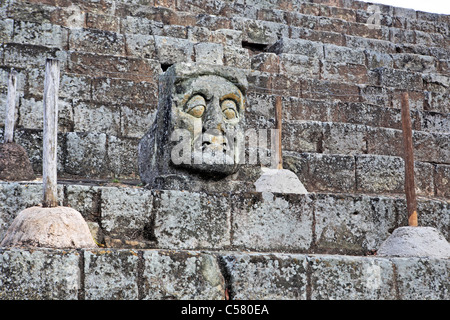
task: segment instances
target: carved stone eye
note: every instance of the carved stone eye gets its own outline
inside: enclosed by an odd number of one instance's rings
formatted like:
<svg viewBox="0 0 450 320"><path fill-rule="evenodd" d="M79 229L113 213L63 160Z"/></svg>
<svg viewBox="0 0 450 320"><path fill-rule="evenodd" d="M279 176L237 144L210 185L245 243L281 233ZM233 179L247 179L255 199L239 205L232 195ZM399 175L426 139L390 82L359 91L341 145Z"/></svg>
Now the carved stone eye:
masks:
<svg viewBox="0 0 450 320"><path fill-rule="evenodd" d="M224 115L227 120L232 120L237 118L238 116L237 108L236 103L232 100L226 100L222 102L222 111Z"/></svg>
<svg viewBox="0 0 450 320"><path fill-rule="evenodd" d="M185 109L187 113L197 118L203 117L202 116L206 108L206 102L202 95L194 95L186 104Z"/></svg>

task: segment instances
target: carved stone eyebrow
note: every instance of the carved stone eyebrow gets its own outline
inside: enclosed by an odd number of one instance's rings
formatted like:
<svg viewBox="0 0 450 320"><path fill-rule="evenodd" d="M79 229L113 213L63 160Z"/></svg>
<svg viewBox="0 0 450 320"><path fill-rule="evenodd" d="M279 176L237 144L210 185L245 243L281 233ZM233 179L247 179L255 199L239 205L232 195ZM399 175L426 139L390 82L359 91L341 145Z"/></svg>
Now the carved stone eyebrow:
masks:
<svg viewBox="0 0 450 320"><path fill-rule="evenodd" d="M233 100L236 104L236 105L239 110L240 111L243 107L242 102L243 104L241 92L239 91L235 92L231 92L226 94L220 98L220 103L228 99Z"/></svg>

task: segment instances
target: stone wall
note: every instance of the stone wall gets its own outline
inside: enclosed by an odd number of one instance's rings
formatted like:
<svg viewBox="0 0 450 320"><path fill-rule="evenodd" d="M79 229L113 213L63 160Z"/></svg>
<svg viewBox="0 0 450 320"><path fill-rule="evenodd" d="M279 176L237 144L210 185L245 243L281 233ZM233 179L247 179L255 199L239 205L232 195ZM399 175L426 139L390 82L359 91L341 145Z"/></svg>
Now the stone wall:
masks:
<svg viewBox="0 0 450 320"><path fill-rule="evenodd" d="M15 249L0 249L0 273L6 275L0 288L0 299L109 300L143 300L185 299L222 300L229 298L236 300L309 300L338 299L355 300L446 300L449 296L448 280L450 264L448 260L417 258L386 258L319 255L251 253L230 253L207 251L99 249L95 250L66 250L44 249L31 250ZM181 310L166 310L166 313L180 314Z"/></svg>
<svg viewBox="0 0 450 320"><path fill-rule="evenodd" d="M379 5L380 25L369 25L374 9L367 3L349 0L236 0L97 0L5 0L0 3L0 113L4 113L8 72L12 67L19 73L15 140L27 150L36 175L42 173L42 97L45 59L54 57L61 61L58 150L58 201L81 212L100 248L87 250L0 248L0 299L431 299L449 299L449 261L444 259L414 258L383 258L375 255L378 248L394 229L407 224L404 196L400 96L405 89L409 92L413 130L419 225L435 227L450 241L450 181L449 16ZM157 102L159 75L175 62L199 62L236 67L248 78L246 118L249 128L266 129L274 128L275 98L282 95L283 123L283 165L297 174L310 193L301 195L243 192L210 193L146 189L138 184L137 144L154 119ZM0 240L19 211L42 202L42 184L38 181L0 183ZM261 172L244 167L236 176L237 183L255 181ZM3 117L0 117L0 141L3 137ZM112 179L120 179L124 184L112 183Z"/></svg>
<svg viewBox="0 0 450 320"><path fill-rule="evenodd" d="M299 175L309 191L376 193L401 193L403 171L400 106L400 93L406 90L410 93L418 193L425 196L449 198L450 186L448 182L450 119L448 52L449 16L379 5L381 19L379 25L368 25L373 9L366 3L348 0L332 1L212 1L208 0L146 1L103 0L99 2L81 1L34 1L8 0L1 3L0 39L2 48L0 58L0 113L5 106L7 73L12 66L19 71L17 126L16 140L29 151L35 173L41 174L42 99L44 64L45 58L57 58L62 61L59 126L59 177L138 179L137 162L137 143L152 123L157 103L158 76L172 63L195 61L236 67L246 74L250 84L246 114L250 128L273 128L275 95L283 96L283 146L288 167ZM243 174L242 180L254 180L255 176Z"/></svg>
<svg viewBox="0 0 450 320"><path fill-rule="evenodd" d="M193 250L218 250L272 252L316 253L359 255L372 255L395 228L408 225L405 199L399 196L320 193L303 195L242 192L222 193L203 193L172 190L149 190L141 187L61 184L57 187L60 205L69 206L80 212L88 223L97 242L108 248L131 248L146 249L153 248ZM23 209L42 203L42 183L0 183L0 238L2 238L15 217ZM450 206L447 201L436 199L419 199L418 208L420 225L437 228L449 241Z"/></svg>

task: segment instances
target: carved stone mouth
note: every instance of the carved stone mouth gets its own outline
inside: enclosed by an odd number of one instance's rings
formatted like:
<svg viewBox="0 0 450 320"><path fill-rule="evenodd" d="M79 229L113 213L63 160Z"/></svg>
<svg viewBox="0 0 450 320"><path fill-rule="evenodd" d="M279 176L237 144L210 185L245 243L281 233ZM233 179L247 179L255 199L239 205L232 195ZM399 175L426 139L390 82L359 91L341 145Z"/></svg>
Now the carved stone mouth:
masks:
<svg viewBox="0 0 450 320"><path fill-rule="evenodd" d="M224 153L228 151L228 147L226 143L220 143L222 144L216 143L212 143L208 141L204 141L202 144L202 151L205 152L216 153L220 153L220 152Z"/></svg>

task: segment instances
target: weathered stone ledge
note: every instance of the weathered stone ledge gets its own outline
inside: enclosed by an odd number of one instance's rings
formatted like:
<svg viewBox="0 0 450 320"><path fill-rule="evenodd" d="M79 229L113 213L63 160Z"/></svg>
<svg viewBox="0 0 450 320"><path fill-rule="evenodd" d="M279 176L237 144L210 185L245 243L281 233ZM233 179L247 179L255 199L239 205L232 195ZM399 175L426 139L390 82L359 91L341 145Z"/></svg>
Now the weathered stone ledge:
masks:
<svg viewBox="0 0 450 320"><path fill-rule="evenodd" d="M450 260L419 258L387 258L354 256L232 252L165 250L87 249L78 250L8 248L0 248L0 299L22 299L87 300L106 299L110 300L171 299L238 300L249 299L330 300L334 299L409 300L427 299L432 300L446 300L450 298L448 279L450 271Z"/></svg>
<svg viewBox="0 0 450 320"><path fill-rule="evenodd" d="M97 241L108 247L125 248L155 248L199 250L241 250L302 253L324 253L360 255L373 254L395 228L407 225L405 198L398 196L384 196L356 194L311 193L307 195L260 193L212 193L169 190L150 190L140 187L126 186L118 187L60 184L58 188L60 205L70 206L80 212L90 225L92 234ZM27 183L0 183L0 237L2 238L15 217L23 209L40 204L42 200L42 186L39 182ZM449 240L450 204L446 201L434 199L418 198L419 225L435 227Z"/></svg>

